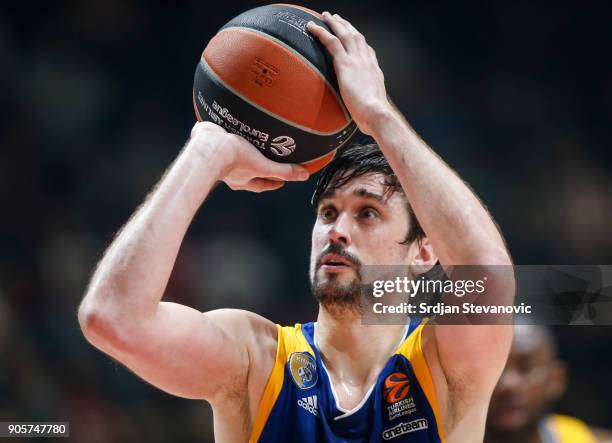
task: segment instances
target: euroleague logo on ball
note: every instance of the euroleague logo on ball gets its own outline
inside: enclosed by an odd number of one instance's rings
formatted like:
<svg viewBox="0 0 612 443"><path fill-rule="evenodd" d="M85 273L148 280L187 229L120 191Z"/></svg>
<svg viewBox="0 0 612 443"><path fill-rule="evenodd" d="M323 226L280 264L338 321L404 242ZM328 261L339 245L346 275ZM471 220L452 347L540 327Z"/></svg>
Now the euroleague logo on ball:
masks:
<svg viewBox="0 0 612 443"><path fill-rule="evenodd" d="M288 136L278 136L272 140L271 145L271 151L275 154L279 156L286 156L290 154L295 151L296 145L294 139Z"/></svg>
<svg viewBox="0 0 612 443"><path fill-rule="evenodd" d="M399 372L394 372L385 379L383 395L387 403L395 403L404 399L408 394L410 390L410 385L408 377L405 373Z"/></svg>

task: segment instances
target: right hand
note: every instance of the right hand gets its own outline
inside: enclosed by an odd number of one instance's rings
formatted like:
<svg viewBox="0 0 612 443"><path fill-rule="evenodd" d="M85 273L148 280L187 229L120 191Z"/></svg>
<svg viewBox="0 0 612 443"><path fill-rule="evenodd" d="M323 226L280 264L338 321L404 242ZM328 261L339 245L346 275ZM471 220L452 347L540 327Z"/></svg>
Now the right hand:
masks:
<svg viewBox="0 0 612 443"><path fill-rule="evenodd" d="M197 122L192 129L190 143L197 150L205 154L205 150L215 149L224 160L223 168L218 179L224 182L233 190L245 190L253 192L261 192L279 189L288 181L306 181L309 177L309 173L305 168L297 164L285 164L273 161L267 158L253 145L238 135L229 133L221 127L211 122Z"/></svg>

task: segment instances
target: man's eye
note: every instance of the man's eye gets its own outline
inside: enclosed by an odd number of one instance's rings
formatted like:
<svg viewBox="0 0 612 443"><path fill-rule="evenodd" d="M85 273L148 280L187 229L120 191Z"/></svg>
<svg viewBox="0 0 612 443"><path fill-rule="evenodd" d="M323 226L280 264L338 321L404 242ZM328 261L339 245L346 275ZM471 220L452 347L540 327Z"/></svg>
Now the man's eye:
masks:
<svg viewBox="0 0 612 443"><path fill-rule="evenodd" d="M359 214L361 218L369 219L373 219L378 217L378 212L375 210L371 208L365 208L360 211L360 214Z"/></svg>
<svg viewBox="0 0 612 443"><path fill-rule="evenodd" d="M516 367L517 371L522 374L529 374L535 371L537 371L538 367L540 366L530 359L522 359L517 362Z"/></svg>
<svg viewBox="0 0 612 443"><path fill-rule="evenodd" d="M336 211L335 208L331 207L326 207L321 210L320 215L323 220L329 220L333 219L336 215Z"/></svg>

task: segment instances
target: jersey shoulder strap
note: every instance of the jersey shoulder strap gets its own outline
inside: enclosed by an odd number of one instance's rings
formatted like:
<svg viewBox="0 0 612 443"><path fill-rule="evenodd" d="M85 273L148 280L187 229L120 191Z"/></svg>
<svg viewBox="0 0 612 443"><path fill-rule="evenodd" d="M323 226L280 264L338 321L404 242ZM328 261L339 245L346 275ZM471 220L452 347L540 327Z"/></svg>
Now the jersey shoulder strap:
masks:
<svg viewBox="0 0 612 443"><path fill-rule="evenodd" d="M423 352L422 337L423 332L427 319L411 318L407 339L397 348L396 354L404 356L410 363L418 382L421 387L434 414L436 422L437 422L441 440L445 442L445 438L441 424L441 420L436 393L432 377Z"/></svg>
<svg viewBox="0 0 612 443"><path fill-rule="evenodd" d="M306 352L315 357L314 352L302 333L301 329L302 325L298 323L293 326L281 326L277 324L277 348L275 360L272 370L267 382L259 405L258 410L249 441L254 442L258 441L282 389L284 383L285 365L293 353L300 352Z"/></svg>

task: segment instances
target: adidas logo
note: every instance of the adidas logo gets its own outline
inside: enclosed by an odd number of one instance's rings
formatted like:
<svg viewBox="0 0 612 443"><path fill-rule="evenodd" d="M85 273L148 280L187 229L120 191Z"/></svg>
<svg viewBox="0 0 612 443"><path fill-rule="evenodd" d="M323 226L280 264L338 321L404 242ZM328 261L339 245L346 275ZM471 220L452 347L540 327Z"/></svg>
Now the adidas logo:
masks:
<svg viewBox="0 0 612 443"><path fill-rule="evenodd" d="M297 404L315 416L318 417L318 412L317 397L318 396L315 395L306 397L298 400Z"/></svg>

